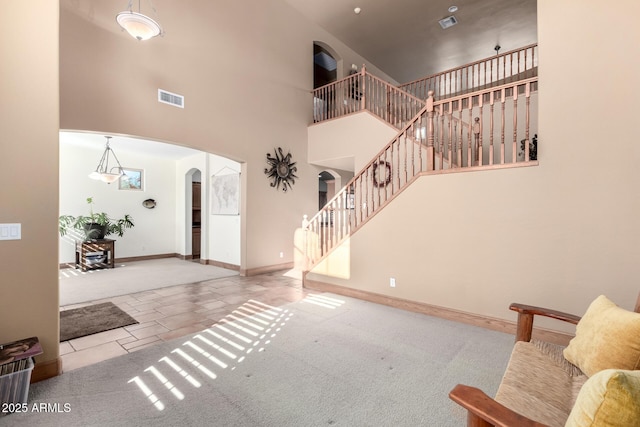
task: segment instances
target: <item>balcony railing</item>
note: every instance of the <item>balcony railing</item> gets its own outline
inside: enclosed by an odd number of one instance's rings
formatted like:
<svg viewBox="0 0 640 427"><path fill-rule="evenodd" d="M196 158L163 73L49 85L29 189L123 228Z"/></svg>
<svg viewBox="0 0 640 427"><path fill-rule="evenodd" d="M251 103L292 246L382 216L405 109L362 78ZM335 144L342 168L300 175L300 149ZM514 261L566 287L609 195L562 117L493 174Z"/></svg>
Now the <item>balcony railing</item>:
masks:
<svg viewBox="0 0 640 427"><path fill-rule="evenodd" d="M403 128L409 120L413 118L425 106L425 101L418 98L368 73L363 65L361 72L313 90L314 110L314 123L341 117L357 112L367 110L399 129Z"/></svg>
<svg viewBox="0 0 640 427"><path fill-rule="evenodd" d="M538 56L537 43L518 49L510 51L426 77L399 86L399 88L421 99L426 99L429 91L433 91L435 99L441 99L508 83L537 76Z"/></svg>

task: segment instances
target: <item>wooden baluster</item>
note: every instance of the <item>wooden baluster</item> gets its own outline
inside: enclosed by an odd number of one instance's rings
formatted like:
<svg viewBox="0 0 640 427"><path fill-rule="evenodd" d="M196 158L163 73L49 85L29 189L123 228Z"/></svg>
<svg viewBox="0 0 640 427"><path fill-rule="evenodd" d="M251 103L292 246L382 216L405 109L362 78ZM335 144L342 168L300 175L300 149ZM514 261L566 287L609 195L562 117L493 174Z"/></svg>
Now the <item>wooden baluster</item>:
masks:
<svg viewBox="0 0 640 427"><path fill-rule="evenodd" d="M478 150L477 155L478 166L483 166L483 123L484 125L483 116L484 94L480 94L479 97L479 117L477 121L479 124L478 133L479 139L478 137L476 146Z"/></svg>
<svg viewBox="0 0 640 427"><path fill-rule="evenodd" d="M469 87L468 88L469 91L473 91L474 88L477 87L475 79L475 65L472 65L471 68L471 82Z"/></svg>
<svg viewBox="0 0 640 427"><path fill-rule="evenodd" d="M393 123L392 119L391 108L391 100L390 102L391 94L391 90L389 86L386 89L386 118L389 123Z"/></svg>
<svg viewBox="0 0 640 427"><path fill-rule="evenodd" d="M529 150L530 138L529 140L530 134L529 132L530 128L530 83L528 82L525 86L525 93L526 101L525 112L526 116L525 121L525 148L524 146L525 154L525 161L530 161Z"/></svg>
<svg viewBox="0 0 640 427"><path fill-rule="evenodd" d="M427 127L427 171L434 171L434 100L433 93L431 90L428 95L427 104L427 121L428 119Z"/></svg>
<svg viewBox="0 0 640 427"><path fill-rule="evenodd" d="M505 91L504 87L501 91L501 155L500 164L505 164L505 100L506 102L505 95Z"/></svg>
<svg viewBox="0 0 640 427"><path fill-rule="evenodd" d="M423 149L424 141L426 134L426 129L425 131L425 135L423 136L422 130L424 127L424 114L421 114L421 115L418 120L418 126L420 130L419 138L418 153L420 167L419 170L421 173L423 170L422 153Z"/></svg>
<svg viewBox="0 0 640 427"><path fill-rule="evenodd" d="M489 161L489 165L493 165L494 157L494 93L493 89L490 93L490 135L489 133L490 140Z"/></svg>
<svg viewBox="0 0 640 427"><path fill-rule="evenodd" d="M517 106L518 90L517 85L512 87L513 97L513 131L512 154L512 163L516 163L517 159Z"/></svg>
<svg viewBox="0 0 640 427"><path fill-rule="evenodd" d="M457 163L458 167L462 167L462 152L463 138L462 136L463 128L462 124L463 122L462 118L463 112L462 100L458 100L458 119L459 119L457 124L458 128L457 141Z"/></svg>
<svg viewBox="0 0 640 427"><path fill-rule="evenodd" d="M518 62L517 67L517 74L520 74L521 70L520 66L521 60L521 51L519 50L517 54L517 58ZM523 70L521 71L524 71L524 67Z"/></svg>
<svg viewBox="0 0 640 427"><path fill-rule="evenodd" d="M333 230L332 237L332 243L331 248L335 247L338 241L339 235L339 229L340 225L339 220L339 210L340 212L339 198L336 198L333 203L332 217L333 221L332 220L333 225L332 232Z"/></svg>
<svg viewBox="0 0 640 427"><path fill-rule="evenodd" d="M448 156L449 168L453 168L453 137L454 133L453 128L453 105L451 101L449 101L448 110L448 150L447 154Z"/></svg>
<svg viewBox="0 0 640 427"><path fill-rule="evenodd" d="M475 166L482 166L482 147L480 143L481 134L480 123L480 118L476 117L474 120L475 122L473 126L475 156L474 160Z"/></svg>
<svg viewBox="0 0 640 427"><path fill-rule="evenodd" d="M321 213L321 218L322 218L320 238L321 240L321 256L325 254L326 254L326 235L325 237L326 229L326 210L324 207Z"/></svg>
<svg viewBox="0 0 640 427"><path fill-rule="evenodd" d="M439 125L439 142L440 140L439 147L440 151L439 156L439 164L438 166L440 170L444 170L444 161L445 139L444 132L445 126L444 117L445 119L444 104L442 104L439 113L440 124Z"/></svg>
<svg viewBox="0 0 640 427"><path fill-rule="evenodd" d="M364 63L361 70L361 84L362 82L361 89L361 108L360 108L363 112L366 108L366 104L365 100L367 95L366 92L365 82L366 78L366 66Z"/></svg>
<svg viewBox="0 0 640 427"><path fill-rule="evenodd" d="M472 114L473 102L472 97L468 97L468 105L469 121L467 135L467 167L471 167L473 164L472 159L473 161L472 146L472 128L473 118Z"/></svg>
<svg viewBox="0 0 640 427"><path fill-rule="evenodd" d="M407 143L407 139L405 134L404 143L404 161L405 179L405 183L407 182L408 178L408 174L407 163L409 155L408 156ZM409 141L411 148L411 153L412 169L413 167L413 149L414 145L413 141ZM415 129L415 123L412 124L412 129ZM412 134L415 135L415 132Z"/></svg>

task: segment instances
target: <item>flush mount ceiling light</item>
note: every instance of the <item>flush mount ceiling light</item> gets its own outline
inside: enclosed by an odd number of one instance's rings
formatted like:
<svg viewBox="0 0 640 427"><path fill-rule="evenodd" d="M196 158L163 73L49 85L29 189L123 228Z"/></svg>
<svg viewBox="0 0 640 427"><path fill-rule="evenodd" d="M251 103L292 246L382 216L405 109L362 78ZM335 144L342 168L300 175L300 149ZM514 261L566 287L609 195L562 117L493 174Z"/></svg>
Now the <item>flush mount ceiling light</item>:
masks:
<svg viewBox="0 0 640 427"><path fill-rule="evenodd" d="M360 14L361 12L361 8L359 7L355 7L354 9L354 13L356 14Z"/></svg>
<svg viewBox="0 0 640 427"><path fill-rule="evenodd" d="M140 0L138 0L138 12L132 11L133 0L130 0L128 4L128 10L119 13L116 17L117 23L133 37L140 41L149 39L163 34L162 28L160 26L156 21L141 13ZM151 3L151 8L155 13L155 9Z"/></svg>
<svg viewBox="0 0 640 427"><path fill-rule="evenodd" d="M104 152L96 168L89 176L91 179L100 180L109 184L118 180L123 176L126 176L122 167L115 154L109 145L110 136L104 136L107 140ZM112 156L117 166L109 167L110 156Z"/></svg>
<svg viewBox="0 0 640 427"><path fill-rule="evenodd" d="M454 5L453 5L449 7L448 10L449 13L456 13L454 12L458 11L458 7Z"/></svg>

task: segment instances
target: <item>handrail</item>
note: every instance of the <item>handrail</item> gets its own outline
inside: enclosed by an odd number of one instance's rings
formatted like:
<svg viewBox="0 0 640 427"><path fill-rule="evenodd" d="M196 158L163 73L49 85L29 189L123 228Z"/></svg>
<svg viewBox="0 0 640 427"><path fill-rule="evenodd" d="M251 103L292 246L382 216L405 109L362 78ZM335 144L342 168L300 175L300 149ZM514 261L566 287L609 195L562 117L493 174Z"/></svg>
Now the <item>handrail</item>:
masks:
<svg viewBox="0 0 640 427"><path fill-rule="evenodd" d="M346 77L313 90L314 110L314 122L318 122L336 118L364 110L371 112L396 128L401 128L425 105L424 101L367 72L364 65L361 72Z"/></svg>
<svg viewBox="0 0 640 427"><path fill-rule="evenodd" d="M430 90L434 91L435 98L439 99L480 89L484 87L488 87L517 79L532 77L537 75L537 44L532 44L523 47L454 68L422 78L400 85L399 88L413 94L420 99L426 99Z"/></svg>
<svg viewBox="0 0 640 427"><path fill-rule="evenodd" d="M476 170L497 168L519 163L523 166L538 163L529 161L530 112L530 94L537 89L537 76L526 80L484 89L444 100L435 100L434 93L430 92L425 105L413 118L409 120L389 143L381 150L312 218L303 222L306 235L311 236L306 242L318 242L304 245L307 272L343 241L356 231L421 175L455 168L461 170L472 167ZM519 148L518 141L524 141L524 150ZM512 114L507 118L507 103ZM518 116L525 117L524 121L518 122ZM469 119L467 123L463 122L466 115ZM513 135L508 142L507 135Z"/></svg>

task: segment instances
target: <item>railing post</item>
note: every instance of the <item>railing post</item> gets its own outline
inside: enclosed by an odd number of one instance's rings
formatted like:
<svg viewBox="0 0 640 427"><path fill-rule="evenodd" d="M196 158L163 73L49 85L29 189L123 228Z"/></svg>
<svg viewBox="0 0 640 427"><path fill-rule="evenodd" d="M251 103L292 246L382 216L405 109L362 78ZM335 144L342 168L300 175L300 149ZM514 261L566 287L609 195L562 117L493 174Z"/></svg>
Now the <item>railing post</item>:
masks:
<svg viewBox="0 0 640 427"><path fill-rule="evenodd" d="M428 123L427 136L427 171L433 171L435 167L435 163L434 142L435 138L434 115L434 91L430 90L428 93L427 104L426 102L427 110Z"/></svg>
<svg viewBox="0 0 640 427"><path fill-rule="evenodd" d="M482 148L480 142L480 118L476 117L474 120L473 130L475 142L475 160L477 166L482 166Z"/></svg>
<svg viewBox="0 0 640 427"><path fill-rule="evenodd" d="M362 84L361 105L361 111L364 111L366 107L366 85L366 64L363 64L361 71L362 80Z"/></svg>

